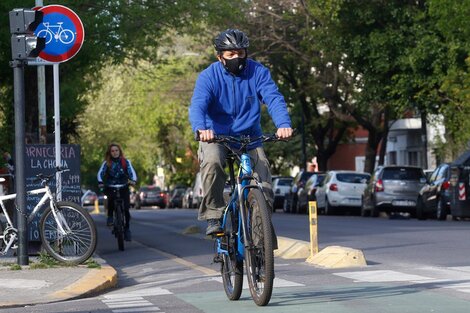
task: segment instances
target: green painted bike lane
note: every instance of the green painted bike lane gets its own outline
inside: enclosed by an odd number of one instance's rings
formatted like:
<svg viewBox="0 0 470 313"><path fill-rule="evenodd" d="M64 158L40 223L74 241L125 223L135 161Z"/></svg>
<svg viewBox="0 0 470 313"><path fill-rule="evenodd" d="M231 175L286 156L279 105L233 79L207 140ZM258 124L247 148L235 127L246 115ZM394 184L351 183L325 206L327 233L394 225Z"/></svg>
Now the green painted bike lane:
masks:
<svg viewBox="0 0 470 313"><path fill-rule="evenodd" d="M249 290L243 290L241 299L237 301L229 301L226 297L224 291L177 294L177 297L206 313L218 312L232 313L263 311L273 313L300 312L333 313L422 313L430 312L435 313L470 313L470 301L462 299L429 289L420 288L415 285L403 285L362 283L360 284L319 287L314 289L310 287L282 288L275 289L269 305L265 307L259 307L252 301Z"/></svg>

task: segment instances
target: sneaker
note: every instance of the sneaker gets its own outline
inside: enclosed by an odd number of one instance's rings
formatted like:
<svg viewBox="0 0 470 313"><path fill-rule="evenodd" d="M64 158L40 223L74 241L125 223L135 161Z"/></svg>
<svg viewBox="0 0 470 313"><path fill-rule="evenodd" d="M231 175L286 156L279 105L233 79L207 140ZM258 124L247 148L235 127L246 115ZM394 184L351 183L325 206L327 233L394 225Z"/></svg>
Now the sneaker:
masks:
<svg viewBox="0 0 470 313"><path fill-rule="evenodd" d="M206 235L213 235L213 234L222 232L221 224L219 219L208 219L207 222L208 222L208 226L206 230Z"/></svg>
<svg viewBox="0 0 470 313"><path fill-rule="evenodd" d="M125 229L124 237L125 241L131 241L131 232L128 228L126 231Z"/></svg>
<svg viewBox="0 0 470 313"><path fill-rule="evenodd" d="M107 226L113 226L113 217L107 217Z"/></svg>

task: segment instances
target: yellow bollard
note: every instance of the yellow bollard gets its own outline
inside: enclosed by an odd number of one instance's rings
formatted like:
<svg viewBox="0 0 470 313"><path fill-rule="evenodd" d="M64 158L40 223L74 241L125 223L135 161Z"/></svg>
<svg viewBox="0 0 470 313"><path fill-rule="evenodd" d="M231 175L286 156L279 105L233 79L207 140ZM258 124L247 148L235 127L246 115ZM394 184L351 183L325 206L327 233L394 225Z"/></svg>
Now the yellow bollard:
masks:
<svg viewBox="0 0 470 313"><path fill-rule="evenodd" d="M94 210L90 213L94 214L98 214L100 213L99 209L98 200L95 200L94 205Z"/></svg>
<svg viewBox="0 0 470 313"><path fill-rule="evenodd" d="M318 253L318 238L317 217L317 205L316 201L309 201L308 204L309 210L310 242L310 257L308 258L311 258L316 254Z"/></svg>

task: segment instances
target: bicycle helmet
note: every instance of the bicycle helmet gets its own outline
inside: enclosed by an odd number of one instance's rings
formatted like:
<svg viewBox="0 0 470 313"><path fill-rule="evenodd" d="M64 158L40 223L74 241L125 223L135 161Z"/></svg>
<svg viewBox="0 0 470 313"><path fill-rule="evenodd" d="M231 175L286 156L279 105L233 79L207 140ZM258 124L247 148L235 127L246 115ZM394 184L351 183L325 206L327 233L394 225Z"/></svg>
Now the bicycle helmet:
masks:
<svg viewBox="0 0 470 313"><path fill-rule="evenodd" d="M219 52L229 50L233 50L244 49L248 48L249 44L249 40L247 36L241 31L237 29L228 29L218 34L214 39L214 45L215 49Z"/></svg>

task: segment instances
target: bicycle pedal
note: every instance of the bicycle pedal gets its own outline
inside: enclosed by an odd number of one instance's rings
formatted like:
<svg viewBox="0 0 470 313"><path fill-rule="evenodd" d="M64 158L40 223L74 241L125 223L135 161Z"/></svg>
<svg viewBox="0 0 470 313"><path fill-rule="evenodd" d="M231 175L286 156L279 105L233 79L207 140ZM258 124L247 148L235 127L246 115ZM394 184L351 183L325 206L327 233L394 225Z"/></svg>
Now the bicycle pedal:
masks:
<svg viewBox="0 0 470 313"><path fill-rule="evenodd" d="M225 236L225 234L222 230L222 232L213 233L212 236L215 238L219 238Z"/></svg>
<svg viewBox="0 0 470 313"><path fill-rule="evenodd" d="M221 256L219 255L215 255L213 259L213 262L216 263L222 263L223 260Z"/></svg>

